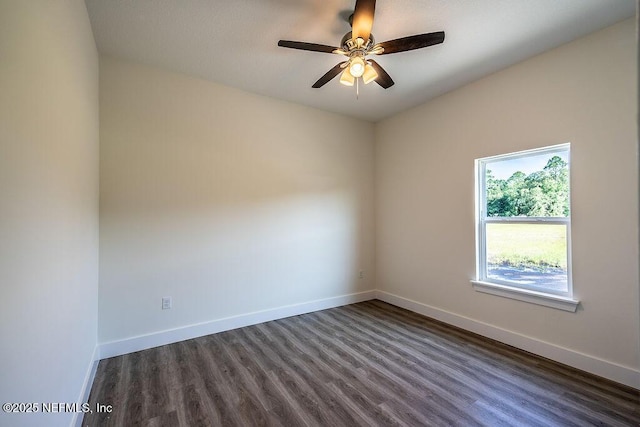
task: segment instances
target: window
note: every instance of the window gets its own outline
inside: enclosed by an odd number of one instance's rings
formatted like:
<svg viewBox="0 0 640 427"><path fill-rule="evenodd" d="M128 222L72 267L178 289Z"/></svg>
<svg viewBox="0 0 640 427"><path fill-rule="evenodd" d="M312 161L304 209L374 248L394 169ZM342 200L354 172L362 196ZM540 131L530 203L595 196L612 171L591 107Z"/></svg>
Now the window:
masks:
<svg viewBox="0 0 640 427"><path fill-rule="evenodd" d="M569 143L556 146L485 158L476 160L477 182L476 200L477 234L477 280L473 281L476 290L564 309L574 312L578 302L572 299L570 228L570 178Z"/></svg>

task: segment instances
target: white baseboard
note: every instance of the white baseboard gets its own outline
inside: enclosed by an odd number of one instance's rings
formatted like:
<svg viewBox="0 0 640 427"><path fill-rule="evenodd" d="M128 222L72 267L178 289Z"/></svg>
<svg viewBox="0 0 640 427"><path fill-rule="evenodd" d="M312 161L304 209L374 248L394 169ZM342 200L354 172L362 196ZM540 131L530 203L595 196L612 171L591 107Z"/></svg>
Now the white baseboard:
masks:
<svg viewBox="0 0 640 427"><path fill-rule="evenodd" d="M362 292L286 306L250 313L182 327L116 341L109 342L100 344L100 358L108 358L190 339L279 319L374 299L375 291Z"/></svg>
<svg viewBox="0 0 640 427"><path fill-rule="evenodd" d="M212 321L101 344L97 347L94 356L96 361L88 372L80 402L86 401L99 359L117 356L198 337L239 328L288 317L374 299L383 301L458 327L570 366L635 388L640 390L640 371L556 345L504 329L386 292L377 290L351 294L266 310L216 320Z"/></svg>
<svg viewBox="0 0 640 427"><path fill-rule="evenodd" d="M76 402L80 404L86 403L89 401L89 397L96 373L98 364L100 360L100 349L98 345L96 345L93 352L85 377L80 394ZM73 417L70 426L81 427L83 419L83 413L75 412Z"/></svg>
<svg viewBox="0 0 640 427"><path fill-rule="evenodd" d="M629 386L640 389L640 371L604 360L566 348L542 341L453 313L383 291L375 291L376 299L432 318L532 353Z"/></svg>

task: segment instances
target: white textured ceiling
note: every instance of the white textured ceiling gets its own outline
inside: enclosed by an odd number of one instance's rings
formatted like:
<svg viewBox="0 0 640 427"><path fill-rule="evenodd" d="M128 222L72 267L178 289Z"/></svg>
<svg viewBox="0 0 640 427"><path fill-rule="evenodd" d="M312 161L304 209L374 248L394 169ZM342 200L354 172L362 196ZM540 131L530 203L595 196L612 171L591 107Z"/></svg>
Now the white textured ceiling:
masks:
<svg viewBox="0 0 640 427"><path fill-rule="evenodd" d="M517 62L612 24L635 14L636 0L378 0L372 33L378 42L416 34L444 30L447 36L443 44L408 52L380 56L375 59L394 79L395 85L386 91L374 83L360 87L360 97L356 99L355 89L339 85L339 77L317 90L310 86L343 58L337 55L288 49L277 47L279 38L338 46L343 35L351 29L345 19L353 10L355 0L86 0L96 42L100 53L136 61L264 95L372 121L380 120Z"/></svg>

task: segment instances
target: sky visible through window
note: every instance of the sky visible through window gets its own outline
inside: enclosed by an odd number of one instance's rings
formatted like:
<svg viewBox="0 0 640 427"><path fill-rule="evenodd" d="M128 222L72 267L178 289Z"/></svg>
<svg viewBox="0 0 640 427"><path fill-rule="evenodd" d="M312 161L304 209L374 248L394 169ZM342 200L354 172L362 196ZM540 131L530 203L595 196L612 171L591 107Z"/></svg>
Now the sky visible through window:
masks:
<svg viewBox="0 0 640 427"><path fill-rule="evenodd" d="M566 162L569 163L568 152L559 152L551 154L547 153L535 156L527 156L520 158L512 159L508 159L492 162L488 162L486 168L491 171L495 179L501 179L506 180L512 176L517 171L523 172L525 175L529 175L530 173L542 170L546 165L549 159L556 155Z"/></svg>

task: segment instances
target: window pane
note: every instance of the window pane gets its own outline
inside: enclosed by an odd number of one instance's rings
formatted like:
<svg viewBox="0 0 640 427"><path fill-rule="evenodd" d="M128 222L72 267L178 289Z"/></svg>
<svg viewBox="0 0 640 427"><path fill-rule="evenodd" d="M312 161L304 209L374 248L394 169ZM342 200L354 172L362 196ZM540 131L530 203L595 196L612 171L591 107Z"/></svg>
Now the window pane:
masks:
<svg viewBox="0 0 640 427"><path fill-rule="evenodd" d="M566 224L522 224L488 223L486 227L486 243L487 275L489 279L501 280L515 283L519 285L548 292L568 292Z"/></svg>
<svg viewBox="0 0 640 427"><path fill-rule="evenodd" d="M486 200L486 217L514 217L518 216L533 217L569 217L569 176L568 151L561 151L535 155L495 160L487 162L485 170Z"/></svg>

